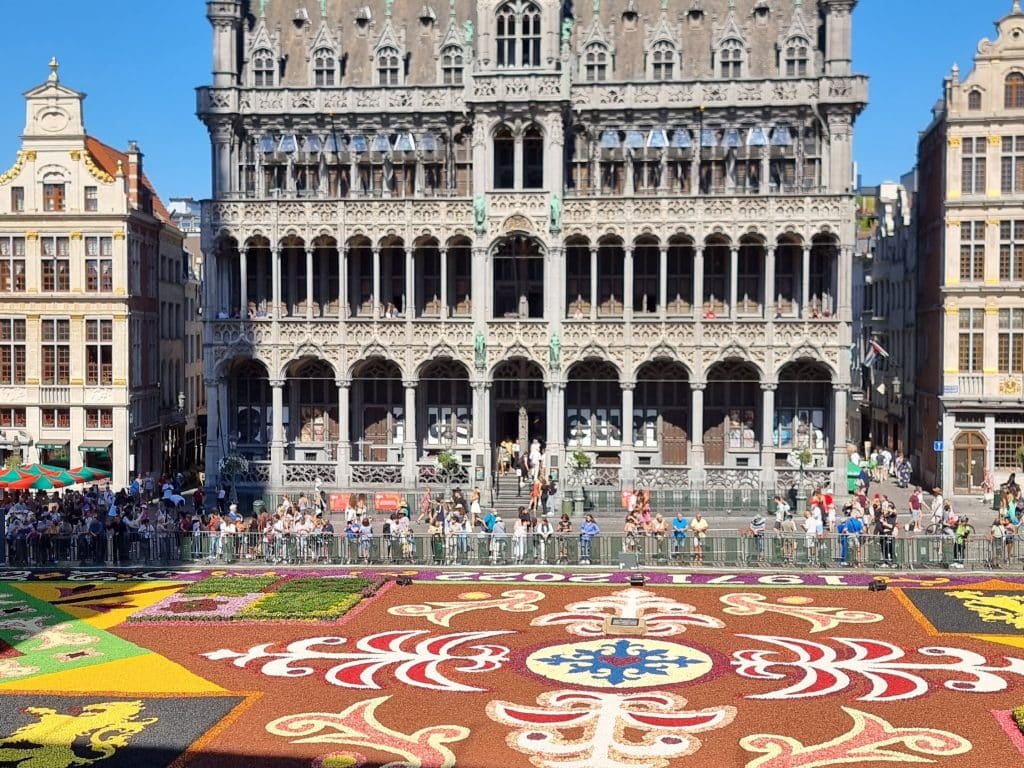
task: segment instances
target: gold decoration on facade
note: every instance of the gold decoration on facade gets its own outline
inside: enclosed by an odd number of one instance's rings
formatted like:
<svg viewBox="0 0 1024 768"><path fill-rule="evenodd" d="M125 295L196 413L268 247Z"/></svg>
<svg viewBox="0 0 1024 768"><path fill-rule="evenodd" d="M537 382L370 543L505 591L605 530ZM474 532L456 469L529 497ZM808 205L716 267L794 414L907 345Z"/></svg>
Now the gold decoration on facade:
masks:
<svg viewBox="0 0 1024 768"><path fill-rule="evenodd" d="M1004 378L999 385L999 392L1001 395L1016 396L1020 396L1022 393L1022 383L1016 378Z"/></svg>
<svg viewBox="0 0 1024 768"><path fill-rule="evenodd" d="M958 136L949 136L947 142L948 140L948 145L952 148L960 148L962 144L962 138Z"/></svg>
<svg viewBox="0 0 1024 768"><path fill-rule="evenodd" d="M113 183L115 178L97 166L88 152L82 154L87 171L96 179L104 183Z"/></svg>
<svg viewBox="0 0 1024 768"><path fill-rule="evenodd" d="M80 231L72 231L69 236L71 240L83 240L83 233Z"/></svg>
<svg viewBox="0 0 1024 768"><path fill-rule="evenodd" d="M69 768L73 766L87 766L111 757L120 749L127 746L130 738L157 722L157 718L138 718L145 705L140 701L122 701L91 704L84 706L75 714L59 714L56 710L43 707L29 707L25 711L39 720L22 727L0 741L0 762L6 765L43 765L55 768ZM83 758L76 750L76 746L87 747L94 757Z"/></svg>
<svg viewBox="0 0 1024 768"><path fill-rule="evenodd" d="M517 231L530 232L534 232L534 227L531 221L525 216L519 214L515 214L508 217L503 224L503 228L505 232L512 232Z"/></svg>
<svg viewBox="0 0 1024 768"><path fill-rule="evenodd" d="M124 240L125 238L125 233L122 231L115 231L113 234L113 238L116 240Z"/></svg>
<svg viewBox="0 0 1024 768"><path fill-rule="evenodd" d="M993 147L997 147L1001 146L1002 141L1002 137L997 135L988 136L988 145Z"/></svg>
<svg viewBox="0 0 1024 768"><path fill-rule="evenodd" d="M71 160L76 162L81 159L81 150L70 150L70 156Z"/></svg>
<svg viewBox="0 0 1024 768"><path fill-rule="evenodd" d="M14 165L7 171L0 175L0 185L4 185L15 179L21 172L25 162L34 158L34 152L32 153L33 157L29 157L30 152L24 151L18 151Z"/></svg>
<svg viewBox="0 0 1024 768"><path fill-rule="evenodd" d="M1024 630L1024 595L1007 595L986 593L981 591L963 590L961 591L947 592L946 595L963 601L964 607L977 614L983 622L1004 624L1019 630Z"/></svg>
<svg viewBox="0 0 1024 768"><path fill-rule="evenodd" d="M26 240L33 241L38 240L39 236L38 231L26 231L25 236Z"/></svg>

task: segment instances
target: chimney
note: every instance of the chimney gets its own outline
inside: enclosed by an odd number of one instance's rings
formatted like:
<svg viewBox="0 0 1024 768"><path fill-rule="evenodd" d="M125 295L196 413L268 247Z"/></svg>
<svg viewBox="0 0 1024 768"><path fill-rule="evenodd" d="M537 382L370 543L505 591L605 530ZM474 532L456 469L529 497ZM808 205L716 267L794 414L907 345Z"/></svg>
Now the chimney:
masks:
<svg viewBox="0 0 1024 768"><path fill-rule="evenodd" d="M141 186L143 155L140 150L137 141L131 139L128 144L127 155L128 160L127 177L128 182L127 189L130 207L139 210L142 196Z"/></svg>

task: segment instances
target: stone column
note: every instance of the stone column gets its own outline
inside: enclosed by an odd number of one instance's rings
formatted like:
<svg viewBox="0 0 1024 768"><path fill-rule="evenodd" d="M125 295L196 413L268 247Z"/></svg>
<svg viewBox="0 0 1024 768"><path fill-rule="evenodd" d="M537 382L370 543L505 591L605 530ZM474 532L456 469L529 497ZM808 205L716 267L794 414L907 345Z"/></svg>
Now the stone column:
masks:
<svg viewBox="0 0 1024 768"><path fill-rule="evenodd" d="M636 385L636 381L623 381L621 384L622 404L621 471L622 482L631 484L635 477L635 454L633 429L634 392Z"/></svg>
<svg viewBox="0 0 1024 768"><path fill-rule="evenodd" d="M284 467L285 439L283 423L283 394L284 380L271 380L270 384L272 392L272 428L270 448L271 465L270 472L270 482L272 486L280 487L284 483L285 477Z"/></svg>
<svg viewBox="0 0 1024 768"><path fill-rule="evenodd" d="M738 262L739 248L734 246L730 250L730 265L729 288L729 316L735 320L738 315L737 297L738 295Z"/></svg>
<svg viewBox="0 0 1024 768"><path fill-rule="evenodd" d="M694 251L693 280L693 299L694 317L699 320L703 315L704 250L702 246L695 246Z"/></svg>
<svg viewBox="0 0 1024 768"><path fill-rule="evenodd" d="M411 323L414 317L416 304L415 295L415 273L414 252L412 248L404 248L406 273L404 296L403 316L407 322Z"/></svg>
<svg viewBox="0 0 1024 768"><path fill-rule="evenodd" d="M305 250L306 266L306 309L305 316L307 320L313 320L314 280L313 272L314 258L313 260L314 251L314 247L310 247Z"/></svg>
<svg viewBox="0 0 1024 768"><path fill-rule="evenodd" d="M565 428L564 424L565 412L564 404L565 382L558 380L553 380L546 383L547 397L546 405L547 421L547 441L546 452L547 456L558 456L562 483L565 483Z"/></svg>
<svg viewBox="0 0 1024 768"><path fill-rule="evenodd" d="M810 266L811 246L804 245L802 256L802 267L801 278L802 282L801 289L801 307L800 316L805 319L809 318L810 288Z"/></svg>
<svg viewBox="0 0 1024 768"><path fill-rule="evenodd" d="M345 247L340 247L338 252L339 254L339 321L344 327L344 320L349 317L349 310L350 302L348 278L348 249Z"/></svg>
<svg viewBox="0 0 1024 768"><path fill-rule="evenodd" d="M846 486L846 474L847 456L846 451L848 424L847 410L850 387L846 384L833 384L834 398L834 419L833 456L832 460L833 468L833 487L836 492L845 492Z"/></svg>
<svg viewBox="0 0 1024 768"><path fill-rule="evenodd" d="M592 321L597 319L598 279L598 268L599 262L598 255L599 249L593 246L590 250L590 318Z"/></svg>
<svg viewBox="0 0 1024 768"><path fill-rule="evenodd" d="M663 322L667 317L667 283L668 261L668 246L661 246L659 249L659 294L658 301L659 317Z"/></svg>
<svg viewBox="0 0 1024 768"><path fill-rule="evenodd" d="M448 271L447 248L441 247L439 251L441 280L440 289L440 297L441 307L440 311L441 317L447 319L450 315L448 305Z"/></svg>
<svg viewBox="0 0 1024 768"><path fill-rule="evenodd" d="M624 249L624 294L623 296L624 318L627 322L632 321L634 312L634 255L632 246L626 246Z"/></svg>
<svg viewBox="0 0 1024 768"><path fill-rule="evenodd" d="M761 386L762 390L762 435L761 442L763 450L773 448L775 443L774 436L774 427L775 393L778 387L778 383L762 382ZM765 457L763 456L761 461L765 462Z"/></svg>
<svg viewBox="0 0 1024 768"><path fill-rule="evenodd" d="M472 427L473 431L473 453L485 456L484 465L487 471L494 468L494 455L491 449L490 428L490 404L488 400L488 394L491 386L490 382L480 379L472 383L473 397L474 402ZM482 371L478 375L485 375Z"/></svg>
<svg viewBox="0 0 1024 768"><path fill-rule="evenodd" d="M523 137L521 129L516 132L514 139L514 154L513 158L514 166L514 175L513 182L515 190L523 190Z"/></svg>
<svg viewBox="0 0 1024 768"><path fill-rule="evenodd" d="M765 320L773 320L776 314L775 309L776 300L775 291L775 271L776 249L773 245L766 249L764 270L765 271L764 316Z"/></svg>
<svg viewBox="0 0 1024 768"><path fill-rule="evenodd" d="M248 318L247 270L247 249L243 247L239 249L239 265L240 287L240 313L239 317L244 320Z"/></svg>
<svg viewBox="0 0 1024 768"><path fill-rule="evenodd" d="M472 288L471 305L474 324L477 328L485 327L492 312L491 307L492 301L490 288L491 284L488 274L489 264L486 247L474 246L472 250L472 263L471 284Z"/></svg>
<svg viewBox="0 0 1024 768"><path fill-rule="evenodd" d="M414 484L417 478L417 443L416 438L417 430L416 406L418 379L403 380L405 399L404 406L403 467L404 482L408 484Z"/></svg>
<svg viewBox="0 0 1024 768"><path fill-rule="evenodd" d="M372 250L373 291L371 302L371 317L378 319L381 315L380 290L381 289L380 248L375 246Z"/></svg>
<svg viewBox="0 0 1024 768"><path fill-rule="evenodd" d="M272 302L273 306L270 315L274 320L279 320L281 316L280 310L281 300L281 273L280 248L276 246L271 249L272 294Z"/></svg>
<svg viewBox="0 0 1024 768"><path fill-rule="evenodd" d="M335 381L338 389L338 424L339 434L337 450L336 471L336 481L339 486L344 487L349 484L349 468L351 453L350 418L349 407L350 390L352 382L347 379L339 379Z"/></svg>
<svg viewBox="0 0 1024 768"><path fill-rule="evenodd" d="M222 424L221 415L226 399L221 397L221 390L225 380L216 376L206 379L206 397L208 416L208 420L206 440L206 467L207 485L211 484L213 478L219 476L219 464L224 455L228 440L228 424Z"/></svg>
<svg viewBox="0 0 1024 768"><path fill-rule="evenodd" d="M707 386L706 382L691 382L691 415L692 429L690 450L691 484L696 485L703 482L704 476L704 446L703 442L704 424L704 392Z"/></svg>

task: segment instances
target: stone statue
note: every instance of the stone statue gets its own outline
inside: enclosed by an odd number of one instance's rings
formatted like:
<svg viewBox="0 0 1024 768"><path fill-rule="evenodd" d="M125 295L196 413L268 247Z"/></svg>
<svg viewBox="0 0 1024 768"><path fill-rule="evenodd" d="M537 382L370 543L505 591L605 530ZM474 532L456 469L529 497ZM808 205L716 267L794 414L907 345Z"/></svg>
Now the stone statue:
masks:
<svg viewBox="0 0 1024 768"><path fill-rule="evenodd" d="M481 194L477 194L474 198L473 205L475 228L476 234L483 234L486 228L487 205L485 196Z"/></svg>
<svg viewBox="0 0 1024 768"><path fill-rule="evenodd" d="M601 0L593 0L593 12L596 17L600 12Z"/></svg>
<svg viewBox="0 0 1024 768"><path fill-rule="evenodd" d="M486 368L487 359L486 346L486 339L483 331L478 331L475 336L474 345L474 352L475 364L478 369L482 369Z"/></svg>
<svg viewBox="0 0 1024 768"><path fill-rule="evenodd" d="M551 370L556 371L560 369L561 347L561 341L557 332L551 335L549 345L549 363Z"/></svg>
<svg viewBox="0 0 1024 768"><path fill-rule="evenodd" d="M472 20L467 19L464 23L463 28L464 42L468 44L472 44L475 37L475 29Z"/></svg>
<svg viewBox="0 0 1024 768"><path fill-rule="evenodd" d="M393 10L394 0L385 0L385 14L389 19L392 15Z"/></svg>
<svg viewBox="0 0 1024 768"><path fill-rule="evenodd" d="M563 19L561 29L561 40L563 44L567 44L571 37L574 25L573 19L568 17Z"/></svg>
<svg viewBox="0 0 1024 768"><path fill-rule="evenodd" d="M550 232L561 232L562 203L559 194L553 194L551 198L549 206L550 224Z"/></svg>

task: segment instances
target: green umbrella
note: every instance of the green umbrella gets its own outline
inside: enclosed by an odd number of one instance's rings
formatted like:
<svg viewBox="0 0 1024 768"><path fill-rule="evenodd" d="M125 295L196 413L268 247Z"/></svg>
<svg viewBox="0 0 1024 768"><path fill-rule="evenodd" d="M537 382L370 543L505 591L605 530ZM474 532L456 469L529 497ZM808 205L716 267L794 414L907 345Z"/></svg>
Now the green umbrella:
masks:
<svg viewBox="0 0 1024 768"><path fill-rule="evenodd" d="M80 482L91 482L110 477L110 472L96 468L82 466L84 467L74 468L67 471Z"/></svg>
<svg viewBox="0 0 1024 768"><path fill-rule="evenodd" d="M3 470L0 474L0 484L5 485L23 480L27 477L34 477L34 475L28 471L26 467L16 467Z"/></svg>
<svg viewBox="0 0 1024 768"><path fill-rule="evenodd" d="M79 481L64 469L55 475L43 474L36 476L29 476L15 482L9 484L7 488L23 490L29 489L36 490L52 490L75 484Z"/></svg>

